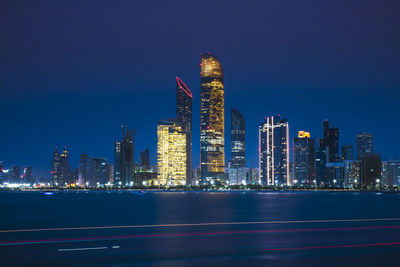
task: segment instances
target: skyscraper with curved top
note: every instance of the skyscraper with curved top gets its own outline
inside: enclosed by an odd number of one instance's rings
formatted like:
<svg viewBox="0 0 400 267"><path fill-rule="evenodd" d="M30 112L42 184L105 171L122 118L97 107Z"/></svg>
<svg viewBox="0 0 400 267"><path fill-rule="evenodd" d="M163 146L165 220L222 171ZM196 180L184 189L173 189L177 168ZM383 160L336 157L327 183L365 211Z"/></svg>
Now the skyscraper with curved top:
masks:
<svg viewBox="0 0 400 267"><path fill-rule="evenodd" d="M200 116L200 148L201 178L201 182L205 184L217 181L221 181L225 180L224 167L225 169L225 157L224 122L224 95L223 72L222 64L220 62L215 56L210 53L201 55L201 85Z"/></svg>

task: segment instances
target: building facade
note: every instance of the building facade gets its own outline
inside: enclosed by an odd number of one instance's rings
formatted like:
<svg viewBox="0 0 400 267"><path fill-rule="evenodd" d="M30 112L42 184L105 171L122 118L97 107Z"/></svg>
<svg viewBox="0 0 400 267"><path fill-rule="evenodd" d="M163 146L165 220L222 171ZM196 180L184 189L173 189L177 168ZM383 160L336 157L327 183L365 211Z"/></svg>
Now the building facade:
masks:
<svg viewBox="0 0 400 267"><path fill-rule="evenodd" d="M382 181L383 185L388 186L399 186L400 184L400 161L398 160L391 160L387 161L383 161L382 164Z"/></svg>
<svg viewBox="0 0 400 267"><path fill-rule="evenodd" d="M245 120L242 114L236 109L232 108L231 111L231 168L238 168L245 167Z"/></svg>
<svg viewBox="0 0 400 267"><path fill-rule="evenodd" d="M224 113L224 91L223 70L222 65L218 59L213 55L209 53L201 56L201 88L200 111L200 155L201 177L203 184L218 182L225 182L225 176L224 172L225 166L225 153L224 124L225 120Z"/></svg>
<svg viewBox="0 0 400 267"><path fill-rule="evenodd" d="M279 114L275 116L266 117L264 123L260 124L259 129L259 168L260 178L262 185L274 186L289 185L291 184L290 178L289 161L289 125L287 119L281 119Z"/></svg>
<svg viewBox="0 0 400 267"><path fill-rule="evenodd" d="M342 147L342 160L354 160L354 150L352 145L348 144L343 144Z"/></svg>
<svg viewBox="0 0 400 267"><path fill-rule="evenodd" d="M364 133L357 134L356 137L356 156L357 160L360 160L361 158L374 153L373 140L373 136L372 134L363 132Z"/></svg>
<svg viewBox="0 0 400 267"><path fill-rule="evenodd" d="M293 156L294 168L293 172L294 176L293 179L293 183L303 185L312 184L316 184L315 175L316 170L315 163L315 140L310 137L310 132L299 131L298 136L294 138L293 147Z"/></svg>

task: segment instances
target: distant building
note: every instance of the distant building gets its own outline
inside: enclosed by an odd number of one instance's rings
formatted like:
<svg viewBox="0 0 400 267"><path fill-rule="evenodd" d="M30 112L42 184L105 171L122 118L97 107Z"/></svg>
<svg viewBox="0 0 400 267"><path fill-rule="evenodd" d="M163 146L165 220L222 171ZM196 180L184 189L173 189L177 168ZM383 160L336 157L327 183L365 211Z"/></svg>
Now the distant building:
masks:
<svg viewBox="0 0 400 267"><path fill-rule="evenodd" d="M121 141L114 141L114 184L117 186L134 186L134 172L135 168L134 161L134 149L135 131L133 130L126 129L126 125L122 125L123 137Z"/></svg>
<svg viewBox="0 0 400 267"><path fill-rule="evenodd" d="M383 185L388 186L399 186L400 184L400 161L398 160L391 160L387 161L383 161L382 164L382 181Z"/></svg>
<svg viewBox="0 0 400 267"><path fill-rule="evenodd" d="M317 184L321 186L326 185L327 185L328 181L327 181L326 162L327 158L326 154L326 150L322 148L320 146L316 148L316 154L315 152L316 158L316 176Z"/></svg>
<svg viewBox="0 0 400 267"><path fill-rule="evenodd" d="M105 158L90 158L87 160L86 181L86 186L90 187L94 187L103 186L108 183L109 177L109 164Z"/></svg>
<svg viewBox="0 0 400 267"><path fill-rule="evenodd" d="M357 188L361 181L361 161L357 160L345 160L343 161L344 167L344 187L349 188Z"/></svg>
<svg viewBox="0 0 400 267"><path fill-rule="evenodd" d="M348 144L343 144L342 147L342 159L345 160L353 160L354 158L354 150L352 145Z"/></svg>
<svg viewBox="0 0 400 267"><path fill-rule="evenodd" d="M231 168L240 168L245 167L245 120L242 114L236 109L232 108L231 111Z"/></svg>
<svg viewBox="0 0 400 267"><path fill-rule="evenodd" d="M294 169L293 171L294 175L293 179L293 183L304 185L311 183L316 184L315 177L316 168L315 163L315 140L310 137L310 132L299 131L298 136L294 138L293 149L293 155Z"/></svg>
<svg viewBox="0 0 400 267"><path fill-rule="evenodd" d="M36 182L35 181L32 171L32 167L30 166L26 166L28 167L24 168L23 181L25 183L32 185Z"/></svg>
<svg viewBox="0 0 400 267"><path fill-rule="evenodd" d="M121 175L121 141L115 141L114 144L114 185L119 186L123 185L122 184Z"/></svg>
<svg viewBox="0 0 400 267"><path fill-rule="evenodd" d="M263 186L270 185L280 186L283 185L290 185L289 156L289 125L287 119L281 119L279 114L275 116L266 117L264 123L260 124L259 129L259 170L261 182Z"/></svg>
<svg viewBox="0 0 400 267"><path fill-rule="evenodd" d="M382 182L381 178L382 166L381 158L379 154L367 154L361 158L361 186L366 187L371 187L380 186Z"/></svg>
<svg viewBox="0 0 400 267"><path fill-rule="evenodd" d="M240 167L232 168L234 167L230 167L226 168L226 173L228 174L229 184L230 185L246 185L248 181L249 171L249 169L245 167Z"/></svg>
<svg viewBox="0 0 400 267"><path fill-rule="evenodd" d="M57 149L58 148L56 148L53 154L52 165L52 172L51 170L52 178L52 185L56 187L61 186L64 184L64 181L60 181L60 168L61 162L60 155Z"/></svg>
<svg viewBox="0 0 400 267"><path fill-rule="evenodd" d="M259 176L259 172L258 168L250 168L249 170L249 174L247 184L250 185L257 185L261 184L260 181Z"/></svg>
<svg viewBox="0 0 400 267"><path fill-rule="evenodd" d="M159 121L157 127L157 164L158 170L157 178L158 184L171 186L186 185L187 181L187 132L184 125L174 119L169 120Z"/></svg>
<svg viewBox="0 0 400 267"><path fill-rule="evenodd" d="M78 184L82 186L84 186L86 185L87 177L86 173L87 169L87 164L88 158L89 158L87 154L81 154L80 157L80 159L78 167Z"/></svg>
<svg viewBox="0 0 400 267"><path fill-rule="evenodd" d="M142 170L149 170L150 168L150 161L149 148L147 148L143 151L140 151L140 165Z"/></svg>
<svg viewBox="0 0 400 267"><path fill-rule="evenodd" d="M356 134L356 156L357 160L360 160L361 158L374 153L373 141L373 137L372 134L363 132L365 133Z"/></svg>
<svg viewBox="0 0 400 267"><path fill-rule="evenodd" d="M224 91L223 70L222 65L218 59L213 55L209 53L201 55L201 88L200 111L200 159L202 183L207 184L217 182L225 182L226 177L224 172L225 168L225 152L224 125L225 121L224 112Z"/></svg>
<svg viewBox="0 0 400 267"><path fill-rule="evenodd" d="M329 162L327 163L326 164L326 168L328 180L328 185L335 187L340 187L338 188L344 187L345 182L344 169L344 163L342 162Z"/></svg>

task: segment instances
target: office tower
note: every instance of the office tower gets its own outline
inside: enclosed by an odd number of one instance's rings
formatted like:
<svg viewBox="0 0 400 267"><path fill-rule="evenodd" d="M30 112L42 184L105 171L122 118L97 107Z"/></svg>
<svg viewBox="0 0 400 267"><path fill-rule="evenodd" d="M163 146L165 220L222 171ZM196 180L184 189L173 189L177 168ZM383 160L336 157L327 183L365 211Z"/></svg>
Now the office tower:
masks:
<svg viewBox="0 0 400 267"><path fill-rule="evenodd" d="M373 138L372 134L368 133L361 133L356 135L356 154L357 160L359 160L363 157L369 154L373 154L374 153L373 142Z"/></svg>
<svg viewBox="0 0 400 267"><path fill-rule="evenodd" d="M32 185L35 183L32 171L32 167L31 166L27 166L25 169L24 167L23 182L24 183Z"/></svg>
<svg viewBox="0 0 400 267"><path fill-rule="evenodd" d="M340 187L338 188L344 187L345 180L344 171L344 163L342 162L329 162L327 163L326 164L326 170L328 179L327 184L334 187Z"/></svg>
<svg viewBox="0 0 400 267"><path fill-rule="evenodd" d="M61 162L60 155L57 149L58 148L56 148L53 154L52 165L52 172L51 170L52 178L52 185L55 187L62 186L63 182L64 181L60 181L60 168Z"/></svg>
<svg viewBox="0 0 400 267"><path fill-rule="evenodd" d="M383 161L382 164L382 181L383 185L388 186L399 186L400 184L400 161L398 160L391 160L387 161Z"/></svg>
<svg viewBox="0 0 400 267"><path fill-rule="evenodd" d="M325 153L327 157L327 162L336 162L340 161L339 150L339 129L334 127L335 126L330 127L329 122L328 120L324 120L323 125L323 132L324 138L320 140L320 147Z"/></svg>
<svg viewBox="0 0 400 267"><path fill-rule="evenodd" d="M260 124L259 129L259 169L261 182L263 186L270 185L278 186L283 185L290 185L289 164L289 125L287 119L281 119L279 114L275 116L266 117L264 123Z"/></svg>
<svg viewBox="0 0 400 267"><path fill-rule="evenodd" d="M240 112L233 108L231 110L231 168L236 168L245 167L245 120L243 116Z"/></svg>
<svg viewBox="0 0 400 267"><path fill-rule="evenodd" d="M186 150L187 155L186 157L187 161L186 172L187 170L186 179L186 185L194 184L192 174L192 93L186 85L180 78L176 77L176 120L183 126L186 133Z"/></svg>
<svg viewBox="0 0 400 267"><path fill-rule="evenodd" d="M230 185L245 185L248 183L249 169L250 168L243 167L233 168L229 163L227 169L226 167L226 172L228 176L229 184Z"/></svg>
<svg viewBox="0 0 400 267"><path fill-rule="evenodd" d="M380 186L382 181L381 182L381 177L382 165L381 158L379 154L367 154L362 157L361 158L361 186L363 187Z"/></svg>
<svg viewBox="0 0 400 267"><path fill-rule="evenodd" d="M200 158L202 183L205 184L217 182L224 182L226 178L224 173L225 165L225 160L224 121L224 94L223 71L222 65L214 55L209 53L201 55L201 88L200 111Z"/></svg>
<svg viewBox="0 0 400 267"><path fill-rule="evenodd" d="M142 170L150 170L150 163L149 148L147 148L143 151L140 151L140 165Z"/></svg>
<svg viewBox="0 0 400 267"><path fill-rule="evenodd" d="M294 175L293 179L295 183L303 185L310 184L316 184L315 177L316 168L315 165L315 140L310 137L310 133L303 131L298 131L298 136L294 138L293 149L293 155L294 169L293 171Z"/></svg>
<svg viewBox="0 0 400 267"><path fill-rule="evenodd" d="M157 127L157 164L158 170L157 177L157 181L159 185L169 186L186 185L187 181L187 132L185 128L186 126L174 119L159 121Z"/></svg>
<svg viewBox="0 0 400 267"><path fill-rule="evenodd" d="M250 168L249 171L249 175L247 184L252 185L258 185L260 184L259 177L259 172L258 168Z"/></svg>
<svg viewBox="0 0 400 267"><path fill-rule="evenodd" d="M114 180L113 184L116 186L120 186L122 185L121 178L121 141L115 141L114 144Z"/></svg>
<svg viewBox="0 0 400 267"><path fill-rule="evenodd" d="M88 160L87 158L86 182L86 186L91 187L96 187L103 186L108 183L109 173L109 164L105 158L89 158Z"/></svg>
<svg viewBox="0 0 400 267"><path fill-rule="evenodd" d="M353 146L349 144L343 144L342 147L342 159L345 160L353 160L354 158L354 153Z"/></svg>
<svg viewBox="0 0 400 267"><path fill-rule="evenodd" d="M58 177L58 185L61 187L67 186L68 183L70 183L70 179L69 181L70 175L70 167L68 164L68 152L66 148L65 148L60 155L60 161Z"/></svg>
<svg viewBox="0 0 400 267"><path fill-rule="evenodd" d="M130 186L134 185L134 137L135 131L126 129L126 125L122 125L123 137L122 141L116 141L114 144L114 184L118 186Z"/></svg>
<svg viewBox="0 0 400 267"><path fill-rule="evenodd" d="M80 157L80 159L78 167L78 184L82 186L86 185L87 176L86 174L87 166L87 162L88 158L89 158L87 154L81 154Z"/></svg>
<svg viewBox="0 0 400 267"><path fill-rule="evenodd" d="M361 172L361 162L358 160L345 160L343 161L344 167L344 187L349 188L356 188L360 184Z"/></svg>
<svg viewBox="0 0 400 267"><path fill-rule="evenodd" d="M326 151L322 146L321 148L321 143L323 143L323 139L319 139L318 142L320 145L316 147L315 157L316 159L316 177L317 183L319 186L323 186L327 184L326 162L327 157L326 155Z"/></svg>

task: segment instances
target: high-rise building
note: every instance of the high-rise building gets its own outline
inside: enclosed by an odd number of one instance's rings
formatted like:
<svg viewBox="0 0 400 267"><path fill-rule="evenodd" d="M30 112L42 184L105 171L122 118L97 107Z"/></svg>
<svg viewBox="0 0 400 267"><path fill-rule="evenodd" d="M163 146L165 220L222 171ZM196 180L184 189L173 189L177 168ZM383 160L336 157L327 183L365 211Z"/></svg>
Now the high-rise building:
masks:
<svg viewBox="0 0 400 267"><path fill-rule="evenodd" d="M60 159L59 172L58 177L59 177L58 181L58 185L61 187L68 186L66 185L70 183L69 177L70 179L70 167L68 163L68 152L66 148L65 146L65 148L60 155Z"/></svg>
<svg viewBox="0 0 400 267"><path fill-rule="evenodd" d="M238 168L245 167L245 120L242 114L236 109L232 108L231 111L231 168Z"/></svg>
<svg viewBox="0 0 400 267"><path fill-rule="evenodd" d="M10 171L10 178L13 184L14 183L20 183L22 182L21 175L21 170L20 166L11 166Z"/></svg>
<svg viewBox="0 0 400 267"><path fill-rule="evenodd" d="M330 162L326 163L326 169L328 180L327 184L334 187L344 187L345 181L345 167L343 162Z"/></svg>
<svg viewBox="0 0 400 267"><path fill-rule="evenodd" d="M277 186L284 185L290 185L291 183L290 179L289 160L289 125L287 119L281 119L279 114L275 116L266 117L264 123L260 124L259 129L259 169L262 185L273 185Z"/></svg>
<svg viewBox="0 0 400 267"><path fill-rule="evenodd" d="M186 185L187 181L187 132L184 125L174 119L169 120L159 121L157 127L157 165L158 169L157 176L157 181L159 185L169 186Z"/></svg>
<svg viewBox="0 0 400 267"><path fill-rule="evenodd" d="M343 144L342 147L342 159L345 160L353 160L354 158L354 150L352 145L348 144Z"/></svg>
<svg viewBox="0 0 400 267"><path fill-rule="evenodd" d="M365 133L365 132L356 135L356 154L357 160L359 160L369 154L373 154L374 153L373 142L373 135L369 133Z"/></svg>
<svg viewBox="0 0 400 267"><path fill-rule="evenodd" d="M330 127L329 122L328 120L324 120L323 125L323 132L324 138L320 140L320 147L325 153L327 157L327 162L336 162L340 161L339 150L339 129L334 127L335 126Z"/></svg>
<svg viewBox="0 0 400 267"><path fill-rule="evenodd" d="M310 183L314 184L316 168L315 165L315 140L310 137L310 132L298 131L298 137L294 138L293 148L294 176L293 178L294 182L303 185L310 184Z"/></svg>
<svg viewBox="0 0 400 267"><path fill-rule="evenodd" d="M380 186L382 183L381 177L382 169L382 165L381 158L379 154L365 154L361 159L361 186L366 187L376 186Z"/></svg>
<svg viewBox="0 0 400 267"><path fill-rule="evenodd" d="M88 158L87 160L86 181L86 186L90 187L94 187L103 186L109 182L109 164L105 158Z"/></svg>
<svg viewBox="0 0 400 267"><path fill-rule="evenodd" d="M32 171L32 166L26 166L28 167L24 168L23 181L25 183L32 185L35 183Z"/></svg>
<svg viewBox="0 0 400 267"><path fill-rule="evenodd" d="M52 165L52 172L51 170L52 178L52 185L56 187L61 186L63 183L63 181L60 181L60 166L61 164L60 155L57 148L56 148L53 154Z"/></svg>
<svg viewBox="0 0 400 267"><path fill-rule="evenodd" d="M349 188L356 188L360 184L361 180L360 181L361 175L361 161L357 160L345 160L343 161L344 167L344 187Z"/></svg>
<svg viewBox="0 0 400 267"><path fill-rule="evenodd" d="M218 182L225 182L226 177L224 173L225 165L225 159L224 120L224 93L223 70L222 65L218 59L213 55L209 53L201 55L201 89L200 112L200 159L202 184Z"/></svg>
<svg viewBox="0 0 400 267"><path fill-rule="evenodd" d="M187 152L186 161L186 165L187 163L186 170L187 171L186 178L186 185L194 185L192 170L192 97L193 97L191 92L184 82L180 78L176 77L176 118L177 122L179 122L186 132L186 154Z"/></svg>
<svg viewBox="0 0 400 267"><path fill-rule="evenodd" d="M150 170L150 161L149 148L147 148L143 151L140 151L140 166L142 170Z"/></svg>
<svg viewBox="0 0 400 267"><path fill-rule="evenodd" d="M127 129L125 125L122 125L123 137L122 141L115 141L114 146L114 184L118 186L134 186L134 139L135 131Z"/></svg>
<svg viewBox="0 0 400 267"><path fill-rule="evenodd" d="M388 186L396 186L400 185L400 161L398 160L391 160L387 161L383 161L382 164L382 181L383 185Z"/></svg>
<svg viewBox="0 0 400 267"><path fill-rule="evenodd" d="M85 186L87 181L87 172L86 174L87 168L87 164L88 158L89 158L87 154L81 154L80 157L80 159L78 167L78 184L82 186Z"/></svg>
<svg viewBox="0 0 400 267"><path fill-rule="evenodd" d="M326 185L327 183L326 161L327 159L325 147L324 149L321 145L322 143L323 145L323 139L319 139L318 142L320 145L316 147L315 157L316 159L316 176L317 184L320 186Z"/></svg>
<svg viewBox="0 0 400 267"><path fill-rule="evenodd" d="M115 141L114 144L114 182L113 182L115 186L120 186L122 185L121 176L121 141Z"/></svg>

